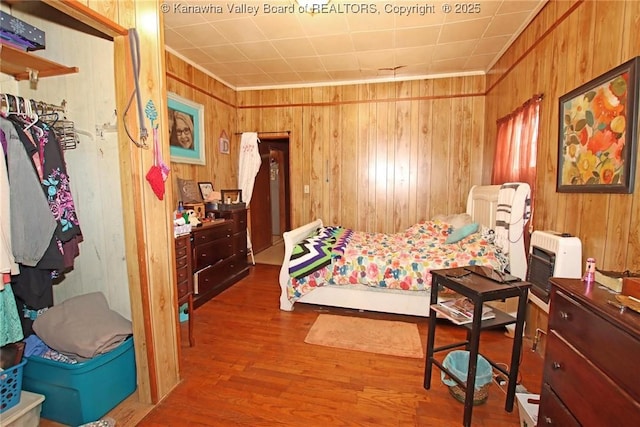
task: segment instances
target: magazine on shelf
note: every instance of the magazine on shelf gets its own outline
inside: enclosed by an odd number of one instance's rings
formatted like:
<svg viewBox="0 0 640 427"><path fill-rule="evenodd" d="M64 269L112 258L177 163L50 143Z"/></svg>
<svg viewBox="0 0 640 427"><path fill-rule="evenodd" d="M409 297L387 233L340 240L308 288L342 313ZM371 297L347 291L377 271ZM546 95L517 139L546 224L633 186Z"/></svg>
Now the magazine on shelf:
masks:
<svg viewBox="0 0 640 427"><path fill-rule="evenodd" d="M441 301L437 304L432 306L434 310L457 325L467 324L472 322L474 309L472 301L465 297L458 298ZM495 314L491 308L485 304L482 311L482 320L486 320L495 318Z"/></svg>

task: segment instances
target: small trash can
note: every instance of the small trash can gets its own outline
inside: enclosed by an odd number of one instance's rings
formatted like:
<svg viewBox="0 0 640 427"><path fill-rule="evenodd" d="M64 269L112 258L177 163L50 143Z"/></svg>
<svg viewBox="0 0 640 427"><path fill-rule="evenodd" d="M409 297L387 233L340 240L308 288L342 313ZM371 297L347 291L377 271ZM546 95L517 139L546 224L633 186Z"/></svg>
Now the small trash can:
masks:
<svg viewBox="0 0 640 427"><path fill-rule="evenodd" d="M479 405L485 403L488 397L488 390L492 380L492 376L493 372L490 364L483 356L478 355L475 381L473 405ZM447 354L442 365L463 382L466 382L468 374L469 352L464 350L456 350ZM449 387L450 394L459 402L464 403L465 397L465 391L450 377L442 370L441 375L442 382Z"/></svg>
<svg viewBox="0 0 640 427"><path fill-rule="evenodd" d="M189 320L188 303L183 303L179 308L179 322L181 323L185 322Z"/></svg>

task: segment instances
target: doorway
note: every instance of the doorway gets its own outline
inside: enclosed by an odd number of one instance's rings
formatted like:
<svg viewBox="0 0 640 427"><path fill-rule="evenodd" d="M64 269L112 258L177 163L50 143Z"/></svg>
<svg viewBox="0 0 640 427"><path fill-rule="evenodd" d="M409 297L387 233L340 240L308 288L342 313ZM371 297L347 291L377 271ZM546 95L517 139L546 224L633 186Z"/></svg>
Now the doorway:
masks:
<svg viewBox="0 0 640 427"><path fill-rule="evenodd" d="M279 243L284 232L290 229L290 188L289 165L289 138L260 138L259 151L261 158L261 165L256 177L250 205L251 215L251 238L254 255L259 253Z"/></svg>

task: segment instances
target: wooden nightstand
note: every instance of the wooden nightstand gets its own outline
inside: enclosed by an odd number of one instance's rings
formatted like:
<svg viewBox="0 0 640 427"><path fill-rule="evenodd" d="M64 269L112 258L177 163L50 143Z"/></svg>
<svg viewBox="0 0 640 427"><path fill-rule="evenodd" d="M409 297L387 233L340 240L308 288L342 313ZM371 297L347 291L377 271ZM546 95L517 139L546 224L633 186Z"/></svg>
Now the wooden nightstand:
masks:
<svg viewBox="0 0 640 427"><path fill-rule="evenodd" d="M520 358L528 292L531 284L526 282L519 281L508 283L499 283L478 275L470 273L463 277L457 275L461 270L464 274L463 268L450 268L452 269L432 270L431 305L424 378L424 387L427 391L430 387L433 364L450 376L465 392L463 426L470 426L472 414L477 366L477 357L479 353L480 333L485 329L515 324L515 334L513 340L510 368L507 370L485 357L492 367L506 375L508 379L505 410L511 413L513 409ZM433 309L438 302L438 291L439 287L446 287L471 300L474 305L474 313L481 313L484 304L489 301L501 300L514 297L518 298L518 306L516 318L494 308L495 318L482 321L481 316L474 316L472 322L461 326L467 328L466 341L435 347L436 318L438 313ZM451 349L463 346L469 353L469 361L466 383L451 373L442 363L435 359L434 353Z"/></svg>

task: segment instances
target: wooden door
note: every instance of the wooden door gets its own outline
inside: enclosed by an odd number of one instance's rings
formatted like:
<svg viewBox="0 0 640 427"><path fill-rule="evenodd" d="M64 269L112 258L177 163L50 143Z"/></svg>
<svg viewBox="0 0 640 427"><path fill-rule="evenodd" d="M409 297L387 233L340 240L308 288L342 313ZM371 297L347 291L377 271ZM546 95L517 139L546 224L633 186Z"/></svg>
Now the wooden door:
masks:
<svg viewBox="0 0 640 427"><path fill-rule="evenodd" d="M251 229L251 238L253 253L255 254L271 246L271 230L272 226L271 211L270 182L270 160L268 147L264 143L260 143L260 153L262 161L260 168L256 177L253 191L250 203Z"/></svg>

